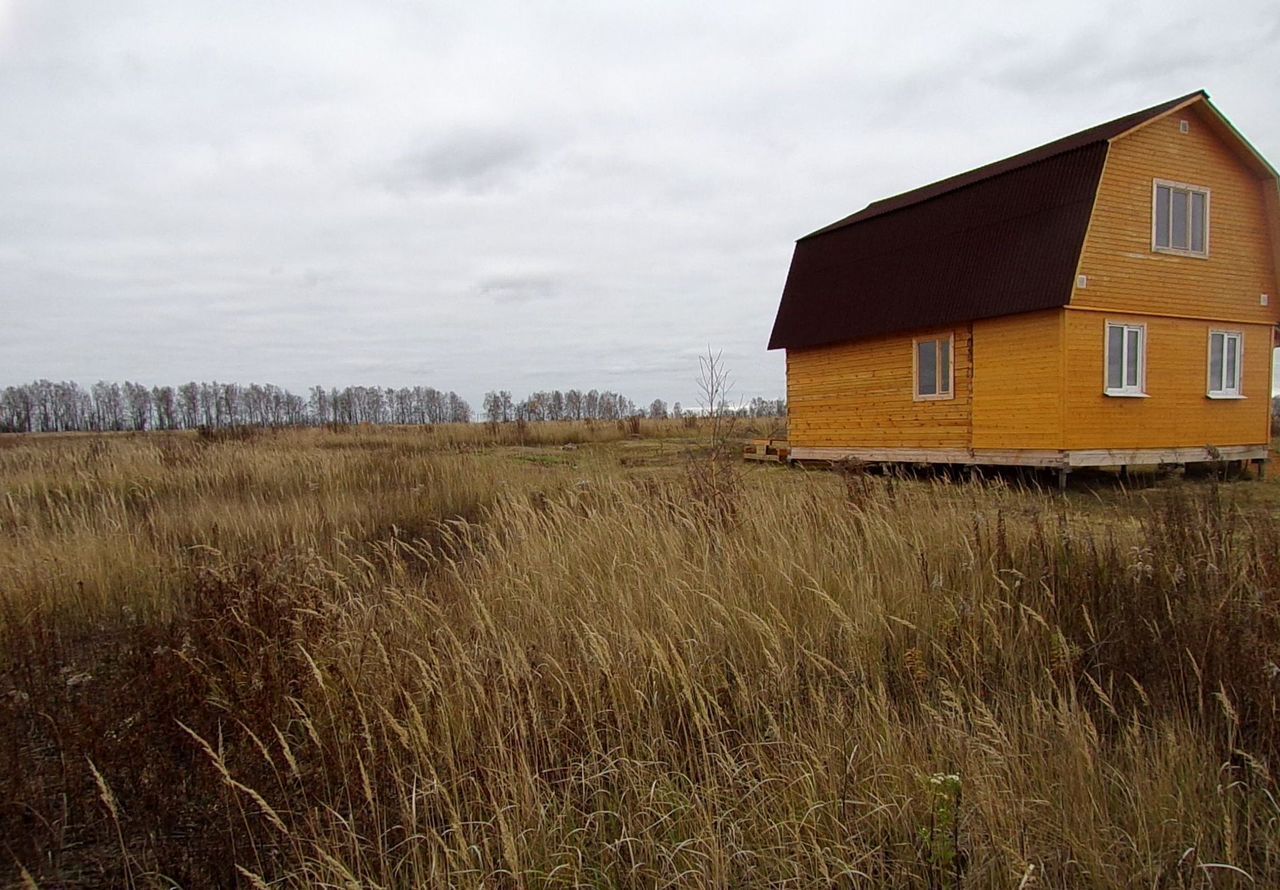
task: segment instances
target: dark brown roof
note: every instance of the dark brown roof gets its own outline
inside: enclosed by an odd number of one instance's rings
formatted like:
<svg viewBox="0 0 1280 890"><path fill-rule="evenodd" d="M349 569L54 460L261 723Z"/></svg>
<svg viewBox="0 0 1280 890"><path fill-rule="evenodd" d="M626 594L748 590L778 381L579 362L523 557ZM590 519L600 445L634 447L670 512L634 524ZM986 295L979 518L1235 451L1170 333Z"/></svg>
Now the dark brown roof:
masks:
<svg viewBox="0 0 1280 890"><path fill-rule="evenodd" d="M1109 140L1206 93L1198 91L959 175L869 205L861 211L801 238L797 244L768 348L806 347L1059 306L1068 303Z"/></svg>

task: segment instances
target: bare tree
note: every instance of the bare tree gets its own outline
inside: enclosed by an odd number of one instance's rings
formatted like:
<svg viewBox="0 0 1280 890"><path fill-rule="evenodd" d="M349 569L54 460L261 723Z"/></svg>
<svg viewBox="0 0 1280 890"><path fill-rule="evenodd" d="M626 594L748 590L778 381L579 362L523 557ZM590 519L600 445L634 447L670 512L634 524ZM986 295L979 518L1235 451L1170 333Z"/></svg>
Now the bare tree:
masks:
<svg viewBox="0 0 1280 890"><path fill-rule="evenodd" d="M726 446L736 424L736 412L730 409L728 400L732 385L730 374L724 363L720 352L713 353L709 346L706 355L699 357L700 373L696 381L699 405L704 415L710 419L710 441L713 460L724 456Z"/></svg>
<svg viewBox="0 0 1280 890"><path fill-rule="evenodd" d="M124 430L124 402L119 384L99 381L93 385L91 390L94 406L94 413L96 420L96 428L100 430Z"/></svg>
<svg viewBox="0 0 1280 890"><path fill-rule="evenodd" d="M31 392L25 387L7 387L0 402L0 410L3 416L3 427L6 431L17 432L31 432L32 405Z"/></svg>
<svg viewBox="0 0 1280 890"><path fill-rule="evenodd" d="M449 422L458 423L467 423L471 422L472 416L470 405L456 393L451 391L448 395L449 413Z"/></svg>
<svg viewBox="0 0 1280 890"><path fill-rule="evenodd" d="M168 430L178 428L175 392L171 386L157 386L152 389L152 399L156 414L156 424L158 428Z"/></svg>
<svg viewBox="0 0 1280 890"><path fill-rule="evenodd" d="M501 398L497 391L490 391L485 393L483 403L483 410L485 418L489 423L498 423L502 421L502 405Z"/></svg>
<svg viewBox="0 0 1280 890"><path fill-rule="evenodd" d="M125 401L127 405L130 427L135 430L145 430L151 425L152 401L151 391L146 385L126 381L123 391Z"/></svg>
<svg viewBox="0 0 1280 890"><path fill-rule="evenodd" d="M688 468L690 492L694 500L705 508L709 517L718 522L732 521L736 518L741 469L736 455L730 454L731 438L735 422L735 414L727 404L732 382L719 352L713 353L709 347L707 354L699 357L699 375L696 381L701 409L710 420L709 447L700 455L691 452Z"/></svg>
<svg viewBox="0 0 1280 890"><path fill-rule="evenodd" d="M570 389L565 393L564 402L564 407L566 418L572 420L579 421L583 419L583 395L578 389Z"/></svg>

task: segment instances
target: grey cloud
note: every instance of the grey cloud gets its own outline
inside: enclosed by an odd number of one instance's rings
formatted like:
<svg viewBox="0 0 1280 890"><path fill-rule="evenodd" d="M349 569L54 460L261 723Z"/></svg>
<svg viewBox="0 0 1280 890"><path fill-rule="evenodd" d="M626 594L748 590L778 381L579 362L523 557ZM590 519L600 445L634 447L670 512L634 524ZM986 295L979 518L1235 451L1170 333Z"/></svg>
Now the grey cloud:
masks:
<svg viewBox="0 0 1280 890"><path fill-rule="evenodd" d="M1223 61L1221 47L1189 45L1179 38L1189 29L1189 22L1164 23L1152 33L1144 34L1137 46L1102 23L1064 36L1063 40L1045 45L1022 45L980 67L985 78L1002 87L1028 95L1037 95L1065 87L1076 89L1113 88L1163 79L1187 84L1184 93L1200 86L1201 73Z"/></svg>
<svg viewBox="0 0 1280 890"><path fill-rule="evenodd" d="M533 302L547 299L556 293L556 279L546 276L497 276L486 279L477 286L478 293L491 298L495 303L504 304Z"/></svg>
<svg viewBox="0 0 1280 890"><path fill-rule="evenodd" d="M452 133L404 155L395 164L389 180L393 188L408 190L419 188L456 188L469 192L485 192L508 184L515 175L533 168L541 155L536 140L519 132L498 130L478 130Z"/></svg>

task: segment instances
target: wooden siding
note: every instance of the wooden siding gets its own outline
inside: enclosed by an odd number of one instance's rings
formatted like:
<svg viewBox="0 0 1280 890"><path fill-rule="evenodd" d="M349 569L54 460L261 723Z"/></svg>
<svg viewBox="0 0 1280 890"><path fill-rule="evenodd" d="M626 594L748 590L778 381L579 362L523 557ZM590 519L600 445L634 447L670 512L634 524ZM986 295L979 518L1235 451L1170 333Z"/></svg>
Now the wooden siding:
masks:
<svg viewBox="0 0 1280 890"><path fill-rule="evenodd" d="M1280 182L1272 181L1264 184L1264 205L1268 222L1267 232L1271 246L1271 257L1275 290L1269 293L1273 304L1280 295L1275 292L1280 290ZM1276 313L1280 316L1280 308Z"/></svg>
<svg viewBox="0 0 1280 890"><path fill-rule="evenodd" d="M1276 181L1259 177L1234 149L1222 141L1194 106L1175 112L1114 141L1109 149L1078 271L1087 277L1086 287L1074 289L1070 305L1111 310L1265 323L1280 320L1280 300L1276 299L1275 257L1270 240L1268 211ZM1152 251L1152 190L1156 178L1209 188L1209 256L1202 259ZM1271 294L1270 306L1260 306L1260 294ZM1182 120L1189 121L1189 133L1178 132Z"/></svg>
<svg viewBox="0 0 1280 890"><path fill-rule="evenodd" d="M1110 147L1079 265L1087 286L1075 288L1065 316L1065 449L1162 448L1267 443L1272 353L1270 326L1280 320L1272 239L1275 181L1261 177L1193 106L1176 112L1115 140ZM1157 178L1209 189L1209 257L1187 257L1157 252L1152 249L1152 189ZM1105 323L1108 319L1147 324L1146 399L1107 397L1103 393ZM1207 341L1210 328L1244 331L1244 400L1207 399ZM1261 306L1260 295L1270 294L1269 306ZM1189 133L1179 132L1183 119L1189 123Z"/></svg>
<svg viewBox="0 0 1280 890"><path fill-rule="evenodd" d="M818 447L852 446L938 448L968 448L970 443L970 331L965 327L921 331L838 345L787 350L787 384L789 419L789 440L793 446ZM954 399L915 402L913 380L913 339L954 335Z"/></svg>
<svg viewBox="0 0 1280 890"><path fill-rule="evenodd" d="M975 322L973 326L973 449L1059 449L1063 447L1063 310L1051 310Z"/></svg>
<svg viewBox="0 0 1280 890"><path fill-rule="evenodd" d="M1131 314L1070 310L1065 310L1066 368L1066 449L1107 449L1242 445L1268 442L1273 329L1267 325L1241 325ZM1111 397L1104 395L1105 323L1111 321L1146 324L1146 398ZM1244 334L1242 390L1246 398L1237 400L1207 398L1208 336L1211 329L1239 330Z"/></svg>

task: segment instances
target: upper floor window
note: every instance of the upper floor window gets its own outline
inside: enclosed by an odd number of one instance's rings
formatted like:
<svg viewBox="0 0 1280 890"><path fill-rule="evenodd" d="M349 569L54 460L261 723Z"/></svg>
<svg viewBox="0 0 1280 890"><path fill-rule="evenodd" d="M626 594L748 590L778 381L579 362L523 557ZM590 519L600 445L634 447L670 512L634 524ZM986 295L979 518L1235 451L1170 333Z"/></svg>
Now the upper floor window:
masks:
<svg viewBox="0 0 1280 890"><path fill-rule="evenodd" d="M953 398L953 338L949 335L941 338L920 339L914 340L915 400L936 400Z"/></svg>
<svg viewBox="0 0 1280 890"><path fill-rule="evenodd" d="M1211 331L1209 345L1209 368L1208 395L1212 398L1241 398L1241 371L1243 336L1241 332L1223 331Z"/></svg>
<svg viewBox="0 0 1280 890"><path fill-rule="evenodd" d="M1157 180L1154 184L1153 237L1153 248L1157 251L1204 257L1208 256L1208 243L1209 191L1204 188Z"/></svg>
<svg viewBox="0 0 1280 890"><path fill-rule="evenodd" d="M1145 325L1136 325L1116 323L1106 323L1105 361L1106 373L1105 394L1112 396L1145 396Z"/></svg>

